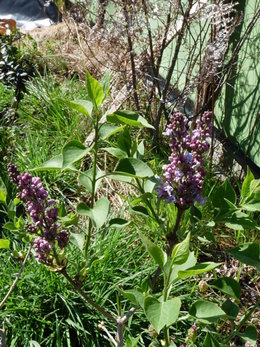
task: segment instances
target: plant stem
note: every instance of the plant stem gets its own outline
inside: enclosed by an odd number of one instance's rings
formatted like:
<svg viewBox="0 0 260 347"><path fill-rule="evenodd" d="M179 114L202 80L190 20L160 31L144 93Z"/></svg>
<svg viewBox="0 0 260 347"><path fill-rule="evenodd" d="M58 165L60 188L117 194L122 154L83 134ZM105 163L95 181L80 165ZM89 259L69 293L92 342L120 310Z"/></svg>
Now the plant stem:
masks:
<svg viewBox="0 0 260 347"><path fill-rule="evenodd" d="M177 216L175 224L173 230L168 233L167 238L168 244L167 255L170 255L172 251L177 238L177 233L181 220L182 216L184 212L185 211L180 208L181 207L177 207Z"/></svg>
<svg viewBox="0 0 260 347"><path fill-rule="evenodd" d="M165 341L165 345L166 347L170 346L170 341L169 332L169 328L167 328L166 325L163 329L164 337Z"/></svg>
<svg viewBox="0 0 260 347"><path fill-rule="evenodd" d="M3 300L1 301L0 305L0 309L2 308L8 298L11 294L15 287L15 286L19 279L22 273L29 256L30 252L31 252L32 244L30 244L30 245L27 252L23 262L20 268L19 272L16 277L9 289Z"/></svg>
<svg viewBox="0 0 260 347"><path fill-rule="evenodd" d="M70 277L65 268L63 268L60 272L68 281L79 294L83 297L85 301L93 307L100 313L109 320L117 324L117 319L109 312L92 300L81 288L74 280Z"/></svg>

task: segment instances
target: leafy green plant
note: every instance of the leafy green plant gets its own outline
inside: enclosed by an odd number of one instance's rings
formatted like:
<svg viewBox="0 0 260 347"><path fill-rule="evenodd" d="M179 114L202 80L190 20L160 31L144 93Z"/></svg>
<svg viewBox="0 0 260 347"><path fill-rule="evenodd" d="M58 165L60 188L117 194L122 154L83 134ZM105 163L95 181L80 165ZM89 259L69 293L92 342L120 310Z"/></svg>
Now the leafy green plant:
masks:
<svg viewBox="0 0 260 347"><path fill-rule="evenodd" d="M208 146L204 138L208 135L204 128L194 130L191 136L187 131L184 116L177 113L176 129L173 121L167 130L171 137L170 145L172 150L170 163L164 167L164 181L157 178L150 167L143 159L144 143L136 129L151 128L150 124L137 113L129 111L119 111L107 116L107 122L101 123L102 105L108 91L107 77L100 83L87 72L86 81L87 97L83 100L64 101L68 107L81 113L91 122L93 130L93 141L88 146L77 140L72 140L63 145L61 153L33 169L37 172L56 171L62 173L69 173L77 179L85 193L84 199L78 203L76 209L77 215L67 215L63 208L52 208L53 202L47 201L47 193L39 179L27 173L21 175L13 165L9 167L11 178L17 184L21 198L25 203L30 224L26 229L31 230L30 241L33 245L38 261L64 277L72 287L85 301L105 318L108 323L101 323L100 328L114 345L122 347L125 340L130 347L142 340L142 336L124 338L124 330L127 324L131 324L132 316L141 308L150 324L153 331L154 340L150 345L176 346L173 337L177 330L172 327L183 321L198 322L188 330L186 344L193 346L197 340L197 324L202 327L209 326L206 335L203 331L198 339L204 346L219 345L223 336L217 334L216 325L229 320L234 321L238 315L237 306L233 301L227 300L221 304L216 300L206 300L200 297L191 301L186 313L181 310L183 297L176 293L178 287L184 286L185 282L204 273L215 269L220 263L209 262L197 263L197 254L190 250L190 233L186 232L184 241L179 242L177 233L184 213L193 206L195 201L204 202L202 195L202 182L205 175L202 153ZM139 237L158 268L153 275L147 278L134 288L125 290L119 289L117 305L106 307L95 299L95 290L84 290L84 285L90 269L104 259L93 252L92 243L105 230L122 230L127 227L139 230ZM98 190L105 180L120 181L128 185L138 194L134 199L126 198L130 205L131 213L152 220L166 240L155 243L145 236L136 218L131 218L124 211L112 217L109 195L101 197ZM221 188L221 193L214 193L216 206L215 219L223 217L231 207L235 206L234 193L227 182ZM240 288L236 281L222 276L209 285L235 300L239 300ZM175 224L171 225L160 213L158 197L154 192L155 186L160 199L172 204L176 217ZM71 231L71 240L80 250L80 257L73 263L66 251L69 233L59 229L64 227ZM233 325L231 334L224 340L224 346L235 336L241 334L241 329L253 311L240 321L238 325ZM104 151L113 156L108 167L99 167L99 157ZM249 200L245 199L250 208L255 208L254 197L256 183L249 183ZM129 309L122 307L121 294L135 305ZM223 196L223 191L228 198L224 207L218 201L218 194ZM210 113L204 113L200 125L204 125L210 120ZM116 326L116 334L110 334L105 324ZM182 147L176 142L176 137L185 140ZM77 269L71 272L71 266ZM50 238L50 231L55 234ZM173 164L175 159L179 166Z"/></svg>

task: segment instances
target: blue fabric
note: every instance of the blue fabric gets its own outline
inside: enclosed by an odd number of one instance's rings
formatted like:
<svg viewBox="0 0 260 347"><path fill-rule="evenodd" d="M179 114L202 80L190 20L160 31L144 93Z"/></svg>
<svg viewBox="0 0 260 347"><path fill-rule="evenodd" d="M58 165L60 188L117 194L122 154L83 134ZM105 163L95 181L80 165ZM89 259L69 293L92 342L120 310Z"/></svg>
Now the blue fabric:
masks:
<svg viewBox="0 0 260 347"><path fill-rule="evenodd" d="M49 18L54 22L57 22L58 18L58 11L56 6L52 3L46 7L44 5L44 0L0 0L0 19L2 15L11 15L17 20L28 20L32 21Z"/></svg>

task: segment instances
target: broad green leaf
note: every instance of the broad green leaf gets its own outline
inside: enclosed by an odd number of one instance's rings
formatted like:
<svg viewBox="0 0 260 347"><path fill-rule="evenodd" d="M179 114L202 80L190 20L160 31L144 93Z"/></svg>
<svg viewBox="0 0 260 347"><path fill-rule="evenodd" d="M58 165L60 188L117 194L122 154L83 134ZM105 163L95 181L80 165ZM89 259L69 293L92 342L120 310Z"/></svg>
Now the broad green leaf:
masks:
<svg viewBox="0 0 260 347"><path fill-rule="evenodd" d="M102 104L104 97L104 92L102 86L96 79L92 77L90 73L87 70L86 75L86 84L88 95L88 97L96 107L98 107Z"/></svg>
<svg viewBox="0 0 260 347"><path fill-rule="evenodd" d="M239 283L231 277L222 277L220 278L219 278L210 283L211 286L232 297L238 300L240 299L241 292L241 288Z"/></svg>
<svg viewBox="0 0 260 347"><path fill-rule="evenodd" d="M103 149L106 151L117 158L121 159L129 157L128 156L128 154L124 151L121 149L117 147L107 147Z"/></svg>
<svg viewBox="0 0 260 347"><path fill-rule="evenodd" d="M259 243L255 243L251 242L253 243L248 243L235 248L228 251L231 255L241 262L255 267L260 273L260 245Z"/></svg>
<svg viewBox="0 0 260 347"><path fill-rule="evenodd" d="M115 173L107 173L106 176L108 178L118 181L129 183L132 181L132 178L127 175L123 174L119 174L114 172Z"/></svg>
<svg viewBox="0 0 260 347"><path fill-rule="evenodd" d="M128 128L129 127L125 127L122 132L121 131L117 139L117 147L126 152L128 155L130 157L132 145L132 140L130 132Z"/></svg>
<svg viewBox="0 0 260 347"><path fill-rule="evenodd" d="M70 108L74 109L81 113L90 117L91 117L92 112L93 108L93 105L91 101L87 100L74 100L72 101L68 101L66 102Z"/></svg>
<svg viewBox="0 0 260 347"><path fill-rule="evenodd" d="M70 233L70 239L73 244L80 249L81 252L83 249L84 244L85 240L85 236L82 232L82 234L73 233Z"/></svg>
<svg viewBox="0 0 260 347"><path fill-rule="evenodd" d="M123 130L124 130L125 126L117 126L110 124L104 123L100 125L99 130L99 138L103 139L101 140L105 140L107 139L111 136Z"/></svg>
<svg viewBox="0 0 260 347"><path fill-rule="evenodd" d="M131 111L121 110L120 111L116 111L115 113L108 115L107 116L107 121L116 124L126 124L132 126L140 127L144 127L153 129L154 127L147 122L146 119L139 115L135 112Z"/></svg>
<svg viewBox="0 0 260 347"><path fill-rule="evenodd" d="M132 177L136 177L143 178L153 176L153 172L149 166L142 161L138 159L134 158L126 158L121 160L120 161L116 169L117 170L113 172L113 174L117 173L126 175Z"/></svg>
<svg viewBox="0 0 260 347"><path fill-rule="evenodd" d="M171 283L178 278L178 274L180 271L184 271L191 268L196 265L197 261L194 255L194 252L190 252L188 258L185 263L179 265L175 264L174 265L172 269L169 282ZM171 264L171 261L168 261L164 267L164 271L167 275Z"/></svg>
<svg viewBox="0 0 260 347"><path fill-rule="evenodd" d="M249 342L250 343L254 346L256 346L257 342L257 340L258 334L255 326L251 325L250 325L248 326L247 326L244 333L240 333L238 334L245 342Z"/></svg>
<svg viewBox="0 0 260 347"><path fill-rule="evenodd" d="M194 266L186 270L178 272L178 277L181 278L186 278L201 274L212 270L221 265L221 263L207 262L203 263L201 263Z"/></svg>
<svg viewBox="0 0 260 347"><path fill-rule="evenodd" d="M132 289L125 291L121 291L123 296L128 299L131 303L142 308L144 308L144 301L145 297L143 293L140 291L136 289L130 290Z"/></svg>
<svg viewBox="0 0 260 347"><path fill-rule="evenodd" d="M0 249L9 249L10 247L10 241L6 239L0 239Z"/></svg>
<svg viewBox="0 0 260 347"><path fill-rule="evenodd" d="M216 304L215 303L202 300L199 300L192 304L192 305L189 311L189 314L199 320L200 320L205 323L217 323L219 319L226 316L225 312Z"/></svg>
<svg viewBox="0 0 260 347"><path fill-rule="evenodd" d="M235 230L239 230L250 229L254 228L256 225L255 221L250 218L247 214L239 210L238 210L231 213L227 213L224 215L218 218L216 218L216 221L225 223L227 227Z"/></svg>
<svg viewBox="0 0 260 347"><path fill-rule="evenodd" d="M6 201L7 192L6 187L1 177L0 178L0 202L1 202L5 203Z"/></svg>
<svg viewBox="0 0 260 347"><path fill-rule="evenodd" d="M161 329L165 326L169 327L170 326L177 321L181 305L181 301L178 297L170 299L164 302L160 302L155 298L151 296L145 297L144 306L145 313L149 321L153 326L158 334Z"/></svg>
<svg viewBox="0 0 260 347"><path fill-rule="evenodd" d="M206 337L203 343L203 346L201 347L221 347L219 343L213 335L214 334L207 333Z"/></svg>
<svg viewBox="0 0 260 347"><path fill-rule="evenodd" d="M91 219L96 227L99 228L106 222L109 210L110 204L107 198L103 197L101 197L96 203L96 204L93 209L89 207L84 203L79 203L77 207L77 211L80 215L87 216Z"/></svg>
<svg viewBox="0 0 260 347"><path fill-rule="evenodd" d="M260 210L260 202L252 203L251 204L249 200L249 203L243 204L241 205L241 209L251 212L259 212Z"/></svg>
<svg viewBox="0 0 260 347"><path fill-rule="evenodd" d="M249 167L247 167L247 174L242 185L241 192L241 200L244 199L250 195L250 184L254 177Z"/></svg>
<svg viewBox="0 0 260 347"><path fill-rule="evenodd" d="M235 320L239 312L239 306L238 306L229 299L227 299L222 305L221 307L227 315L228 316L230 320Z"/></svg>
<svg viewBox="0 0 260 347"><path fill-rule="evenodd" d="M167 254L158 246L151 241L146 237L144 235L140 234L140 237L147 250L156 263L159 265L162 270L163 270L164 265L166 264L167 258Z"/></svg>
<svg viewBox="0 0 260 347"><path fill-rule="evenodd" d="M150 177L146 179L145 179L143 187L144 191L144 192L148 193L152 193L154 189L154 188L158 182L154 176L153 176L151 177Z"/></svg>
<svg viewBox="0 0 260 347"><path fill-rule="evenodd" d="M81 143L78 141L73 140L68 143L63 147L62 154L62 169L64 169L68 167L73 163L83 158L91 149L91 147L86 147Z"/></svg>
<svg viewBox="0 0 260 347"><path fill-rule="evenodd" d="M58 155L45 162L39 166L32 169L29 171L44 171L57 170L61 170L62 168L62 155Z"/></svg>
<svg viewBox="0 0 260 347"><path fill-rule="evenodd" d="M182 264L186 262L189 256L190 250L189 252L190 237L190 233L188 233L188 234L184 241L181 242L176 245L175 246L172 252L171 257L174 265L175 264Z"/></svg>
<svg viewBox="0 0 260 347"><path fill-rule="evenodd" d="M250 182L250 195L254 194L256 197L256 198L260 199L260 179L255 179Z"/></svg>
<svg viewBox="0 0 260 347"><path fill-rule="evenodd" d="M87 171L81 173L79 177L79 180L83 187L84 186L87 190L88 192L92 193L92 182L93 168L92 168ZM96 174L95 192L97 191L100 186L102 182L101 176L102 178L105 174L105 172L97 169Z"/></svg>
<svg viewBox="0 0 260 347"><path fill-rule="evenodd" d="M131 208L133 212L144 216L147 217L149 216L149 213L146 207L138 205L136 206L134 206Z"/></svg>
<svg viewBox="0 0 260 347"><path fill-rule="evenodd" d="M236 201L236 194L233 188L228 179L226 179L226 181L217 188L212 194L212 202L214 206L215 207L220 209L221 210L227 210L229 209L229 205L228 204L224 199L225 198L235 205Z"/></svg>
<svg viewBox="0 0 260 347"><path fill-rule="evenodd" d="M122 228L130 224L131 222L121 218L114 218L109 221L109 226L111 227L118 228Z"/></svg>

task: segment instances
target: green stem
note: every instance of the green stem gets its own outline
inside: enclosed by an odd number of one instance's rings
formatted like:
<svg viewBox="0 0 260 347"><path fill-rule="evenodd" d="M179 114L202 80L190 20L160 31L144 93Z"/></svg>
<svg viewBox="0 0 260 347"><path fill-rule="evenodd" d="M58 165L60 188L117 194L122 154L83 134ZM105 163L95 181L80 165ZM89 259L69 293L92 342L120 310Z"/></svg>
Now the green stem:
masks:
<svg viewBox="0 0 260 347"><path fill-rule="evenodd" d="M93 164L92 181L92 185L91 198L90 207L92 208L94 207L95 195L96 181L97 163L98 143L98 115L96 111L96 117L94 127L95 136L94 137L93 159ZM90 242L92 227L92 222L93 221L89 220L88 230L85 237L84 248L84 252L85 258L87 255Z"/></svg>
<svg viewBox="0 0 260 347"><path fill-rule="evenodd" d="M98 142L98 116L96 116L95 130L94 144L93 153L93 168L92 179L92 183L91 202L91 206L89 207L93 208L94 204L95 193L96 181L97 163Z"/></svg>
<svg viewBox="0 0 260 347"><path fill-rule="evenodd" d="M117 324L117 319L109 312L92 300L81 288L69 275L66 271L66 270L64 267L60 272L68 281L79 294L83 297L85 301L93 307L100 313L109 320Z"/></svg>
<svg viewBox="0 0 260 347"><path fill-rule="evenodd" d="M172 252L174 246L177 239L177 233L181 220L184 210L182 210L179 206L177 209L177 216L175 224L173 230L168 233L167 238L168 244L167 255L170 255Z"/></svg>
<svg viewBox="0 0 260 347"><path fill-rule="evenodd" d="M164 337L165 341L165 345L166 347L170 346L170 339L169 332L169 328L167 328L166 325L163 329Z"/></svg>

